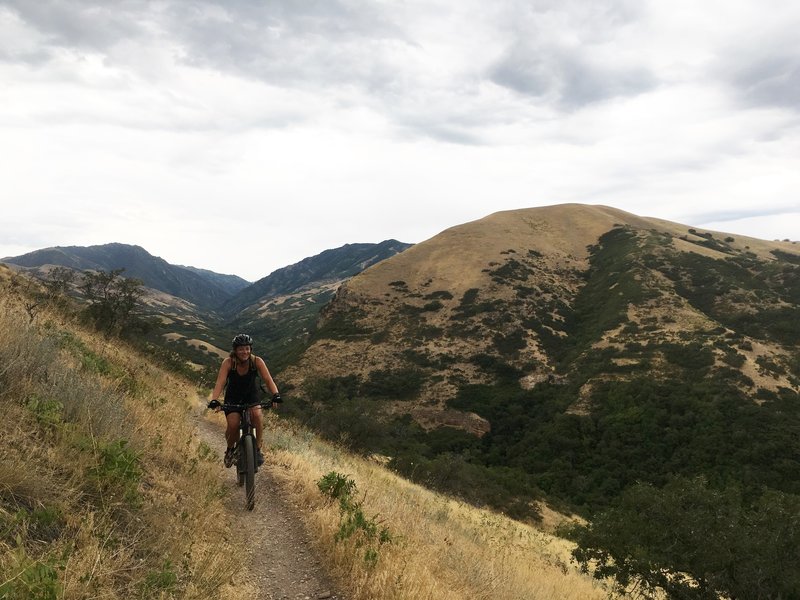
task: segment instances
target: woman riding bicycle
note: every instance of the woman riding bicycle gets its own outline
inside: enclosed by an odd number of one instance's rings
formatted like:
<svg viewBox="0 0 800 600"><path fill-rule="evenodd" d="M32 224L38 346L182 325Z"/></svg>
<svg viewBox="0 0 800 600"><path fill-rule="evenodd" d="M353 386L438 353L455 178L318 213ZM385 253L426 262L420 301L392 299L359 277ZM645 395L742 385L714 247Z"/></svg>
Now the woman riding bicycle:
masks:
<svg viewBox="0 0 800 600"><path fill-rule="evenodd" d="M251 354L253 341L248 334L239 334L233 338L231 355L223 360L211 398L216 401L225 389L225 406L258 404L260 397L257 376L261 377L272 396L273 408L282 401L276 385L265 363L262 359ZM227 428L225 433L227 445L224 461L226 467L232 466L234 459L234 450L239 438L240 412L226 411ZM257 460L259 466L264 462L261 450L263 426L262 411L258 405L250 409L251 421L256 430Z"/></svg>

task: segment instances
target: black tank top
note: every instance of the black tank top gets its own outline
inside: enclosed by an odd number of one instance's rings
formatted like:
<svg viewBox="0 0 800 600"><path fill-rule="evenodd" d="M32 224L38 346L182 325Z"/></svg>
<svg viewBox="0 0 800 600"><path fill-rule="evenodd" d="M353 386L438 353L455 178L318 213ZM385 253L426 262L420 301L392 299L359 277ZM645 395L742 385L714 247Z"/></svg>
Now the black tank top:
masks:
<svg viewBox="0 0 800 600"><path fill-rule="evenodd" d="M225 404L236 404L240 405L258 403L259 399L256 381L257 374L257 370L255 366L255 361L250 361L248 371L244 376L238 373L235 361L233 361L227 379L227 383L225 391Z"/></svg>

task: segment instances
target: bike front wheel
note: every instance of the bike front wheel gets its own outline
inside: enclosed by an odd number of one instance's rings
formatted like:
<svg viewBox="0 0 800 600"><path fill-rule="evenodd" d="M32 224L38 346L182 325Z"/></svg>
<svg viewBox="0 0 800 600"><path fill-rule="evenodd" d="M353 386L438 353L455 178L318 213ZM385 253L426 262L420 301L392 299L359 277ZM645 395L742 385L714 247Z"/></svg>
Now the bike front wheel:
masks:
<svg viewBox="0 0 800 600"><path fill-rule="evenodd" d="M236 463L237 471L237 484L240 488L244 485L245 481L246 468L245 457L241 443L237 448L237 465Z"/></svg>
<svg viewBox="0 0 800 600"><path fill-rule="evenodd" d="M254 441L253 437L249 435L243 438L244 465L245 467L244 472L246 499L246 504L247 510L253 510L255 499L255 462L256 462Z"/></svg>

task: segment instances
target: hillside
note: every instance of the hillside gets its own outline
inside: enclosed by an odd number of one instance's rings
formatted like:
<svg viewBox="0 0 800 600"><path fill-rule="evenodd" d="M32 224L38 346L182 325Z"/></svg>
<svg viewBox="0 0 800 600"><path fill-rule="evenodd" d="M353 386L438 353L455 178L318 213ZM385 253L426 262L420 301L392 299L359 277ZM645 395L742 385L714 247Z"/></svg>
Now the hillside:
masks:
<svg viewBox="0 0 800 600"><path fill-rule="evenodd" d="M56 311L41 310L32 322L22 305L28 299L14 281L8 268L0 264L0 378L5 416L0 427L0 595L10 600L64 598L178 598L195 599L240 597L224 588L235 572L228 556L241 551L236 540L226 541L227 521L223 500L214 490L218 489L219 458L198 442L185 415L196 403L196 391L191 385L164 372L122 345L84 330Z"/></svg>
<svg viewBox="0 0 800 600"><path fill-rule="evenodd" d="M524 500L542 490L550 497L586 509L602 507L635 480L663 484L669 474L703 474L713 478L733 478L752 486L767 485L789 492L800 491L800 443L791 432L800 428L800 246L791 242L770 242L641 217L602 206L564 205L499 213L453 228L367 270L345 283L324 312L312 342L300 359L281 376L307 398L302 415L332 438L343 436L354 447L387 455L392 467L421 481L526 514ZM481 477L487 482L478 490L473 482Z"/></svg>
<svg viewBox="0 0 800 600"><path fill-rule="evenodd" d="M225 327L231 330L250 332L257 341L259 353L267 355L273 368L279 369L290 362L305 345L315 327L320 310L326 305L343 282L373 265L404 251L412 245L392 240L387 240L377 244L351 244L328 250L276 271L247 288L225 303L221 309L225 316Z"/></svg>
<svg viewBox="0 0 800 600"><path fill-rule="evenodd" d="M57 311L43 310L31 321L23 307L26 287L16 284L9 269L0 265L0 368L6 417L0 426L4 443L0 449L0 595L11 600L33 599L138 598L144 600L309 597L367 600L552 597L574 600L605 598L606 588L569 564L570 543L549 533L433 493L400 478L376 464L315 438L310 432L270 413L266 440L268 460L257 476L257 504L254 512L242 511L242 493L221 463L222 415L199 411L208 392L168 373L121 341L89 333ZM341 499L322 492L321 482L339 478L358 494L343 511ZM342 594L330 593L328 573ZM548 529L561 517L553 514ZM245 527L252 535L237 535Z"/></svg>
<svg viewBox="0 0 800 600"><path fill-rule="evenodd" d="M282 297L323 288L334 288L343 281L359 273L365 269L407 249L412 245L392 240L387 240L377 244L366 243L348 244L338 248L328 250L289 266L277 270L246 288L224 303L220 310L225 314L230 315L246 309L262 312L270 302Z"/></svg>

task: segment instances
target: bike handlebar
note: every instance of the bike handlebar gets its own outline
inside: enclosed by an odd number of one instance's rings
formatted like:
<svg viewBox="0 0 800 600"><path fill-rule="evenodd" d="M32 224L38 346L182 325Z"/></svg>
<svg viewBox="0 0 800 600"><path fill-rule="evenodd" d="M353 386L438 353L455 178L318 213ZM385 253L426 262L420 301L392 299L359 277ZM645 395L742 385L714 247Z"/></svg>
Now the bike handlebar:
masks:
<svg viewBox="0 0 800 600"><path fill-rule="evenodd" d="M272 407L272 401L266 402L260 402L249 404L229 404L221 403L217 400L212 400L207 404L207 408L212 409L216 409L218 408L228 412L243 412L248 409L259 406L263 409L268 409Z"/></svg>

